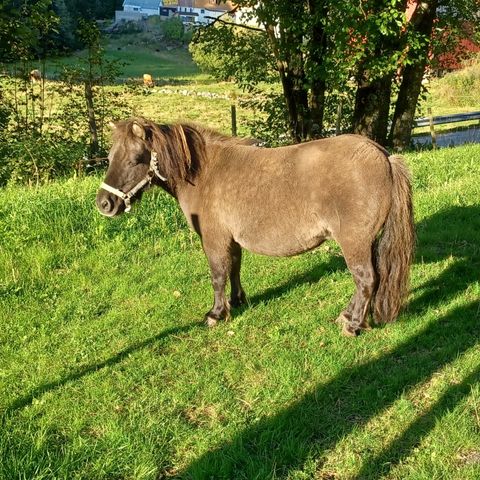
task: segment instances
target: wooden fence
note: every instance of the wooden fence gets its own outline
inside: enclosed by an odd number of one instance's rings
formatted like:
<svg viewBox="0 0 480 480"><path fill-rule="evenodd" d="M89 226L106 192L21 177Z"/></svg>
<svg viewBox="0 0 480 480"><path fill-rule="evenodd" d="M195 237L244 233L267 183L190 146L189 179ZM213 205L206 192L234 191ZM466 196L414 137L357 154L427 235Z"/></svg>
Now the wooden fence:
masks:
<svg viewBox="0 0 480 480"><path fill-rule="evenodd" d="M430 126L430 133L432 141L432 145L435 149L436 145L436 134L434 126L442 124L448 124L467 121L480 120L480 111L448 115L436 116L431 116L431 109L428 109L429 116L420 118L414 120L414 128Z"/></svg>

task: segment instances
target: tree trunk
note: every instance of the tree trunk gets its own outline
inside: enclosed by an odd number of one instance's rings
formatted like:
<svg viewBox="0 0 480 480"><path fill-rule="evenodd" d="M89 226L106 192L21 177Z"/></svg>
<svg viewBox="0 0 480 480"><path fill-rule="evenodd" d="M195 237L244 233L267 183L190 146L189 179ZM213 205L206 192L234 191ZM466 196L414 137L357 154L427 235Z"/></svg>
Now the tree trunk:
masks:
<svg viewBox="0 0 480 480"><path fill-rule="evenodd" d="M89 152L91 157L93 157L98 153L99 147L98 135L95 115L93 95L93 91L91 82L87 80L85 83L85 98L87 106L87 110L88 120L90 135L90 143Z"/></svg>
<svg viewBox="0 0 480 480"><path fill-rule="evenodd" d="M310 105L310 128L309 134L311 138L318 138L322 136L323 128L323 123L325 108L325 95L327 87L325 80L318 80L313 82L311 90Z"/></svg>
<svg viewBox="0 0 480 480"><path fill-rule="evenodd" d="M366 80L367 75L363 73L363 79L359 82L356 94L354 111L353 116L353 132L370 138L382 145L386 144L387 137L390 102L392 75L387 75L378 79L371 81Z"/></svg>
<svg viewBox="0 0 480 480"><path fill-rule="evenodd" d="M407 148L410 143L415 113L418 100L421 90L421 84L426 66L428 61L428 55L430 46L430 42L425 43L424 51L420 52L416 51L410 52L408 56L410 61L405 68L397 99L389 138L389 142L396 151L401 151ZM422 9L415 14L411 21L412 26L418 33L426 38L431 38L433 26L435 18L438 0L431 1L422 3Z"/></svg>
<svg viewBox="0 0 480 480"><path fill-rule="evenodd" d="M274 27L271 25L266 25L266 30L276 59L277 67L282 85L288 116L290 133L293 139L298 143L307 138L308 128L308 95L304 87L305 81L301 56L300 52L291 53L287 56L285 53L280 51L279 41L276 36ZM282 39L284 44L286 39Z"/></svg>
<svg viewBox="0 0 480 480"><path fill-rule="evenodd" d="M426 60L415 64L410 64L405 67L395 107L389 139L389 144L393 147L395 151L401 151L407 148L410 143L416 106L421 89L421 84L426 64Z"/></svg>
<svg viewBox="0 0 480 480"><path fill-rule="evenodd" d="M373 75L368 69L369 57L388 59L400 48L401 42L400 30L394 35L397 26L392 23L389 27L392 31L384 33L381 29L375 32L377 37L373 48L367 48L365 64L360 65L357 75L357 87L353 117L353 132L367 136L383 146L387 143L388 125L391 97L392 84L395 66L393 64L387 68L381 76ZM376 2L379 4L369 13L373 16L377 13L381 14L388 2ZM401 12L406 12L407 0L400 0L395 7Z"/></svg>
<svg viewBox="0 0 480 480"><path fill-rule="evenodd" d="M325 74L322 69L322 65L324 64L327 47L327 38L322 21L328 17L328 7L323 0L308 0L308 4L309 16L312 23L311 30L311 41L310 50L311 62L317 68L316 72L312 74L311 83L310 110L310 122L309 135L314 138L322 136L325 107L325 97L327 86L325 78Z"/></svg>

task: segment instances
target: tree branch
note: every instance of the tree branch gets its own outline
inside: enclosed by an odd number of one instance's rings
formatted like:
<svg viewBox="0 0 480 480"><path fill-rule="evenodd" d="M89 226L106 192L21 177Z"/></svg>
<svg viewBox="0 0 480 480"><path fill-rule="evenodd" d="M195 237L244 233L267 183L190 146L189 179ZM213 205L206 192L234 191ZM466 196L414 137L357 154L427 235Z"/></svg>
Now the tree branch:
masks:
<svg viewBox="0 0 480 480"><path fill-rule="evenodd" d="M266 33L265 30L260 28L247 25L234 23L232 22L228 22L218 17L205 16L204 18L214 20L214 21L206 26L206 27L210 27L214 25L215 23L219 22L226 25L230 26L239 27L250 30L259 32ZM231 13L235 12L238 8L238 7L234 9L225 13Z"/></svg>

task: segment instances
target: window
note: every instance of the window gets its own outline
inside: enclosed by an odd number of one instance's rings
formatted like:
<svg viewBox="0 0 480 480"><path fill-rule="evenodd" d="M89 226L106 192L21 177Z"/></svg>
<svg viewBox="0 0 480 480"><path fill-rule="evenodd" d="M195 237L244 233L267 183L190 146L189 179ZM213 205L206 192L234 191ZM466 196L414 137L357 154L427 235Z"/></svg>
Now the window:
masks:
<svg viewBox="0 0 480 480"><path fill-rule="evenodd" d="M204 14L206 12L204 11L206 10L202 9L200 10L201 14Z"/></svg>

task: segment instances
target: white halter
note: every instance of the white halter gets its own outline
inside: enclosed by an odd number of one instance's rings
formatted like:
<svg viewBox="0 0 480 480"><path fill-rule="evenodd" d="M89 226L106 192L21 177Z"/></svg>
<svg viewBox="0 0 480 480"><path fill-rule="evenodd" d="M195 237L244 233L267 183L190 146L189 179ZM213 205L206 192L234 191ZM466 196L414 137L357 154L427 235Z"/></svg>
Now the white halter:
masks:
<svg viewBox="0 0 480 480"><path fill-rule="evenodd" d="M157 153L151 150L151 155L150 166L148 171L144 178L138 182L135 186L126 193L109 185L103 182L99 187L117 196L123 200L125 204L125 212L129 212L131 208L131 198L140 190L147 184L150 184L155 175L161 180L165 182L168 180L159 173L158 166Z"/></svg>

